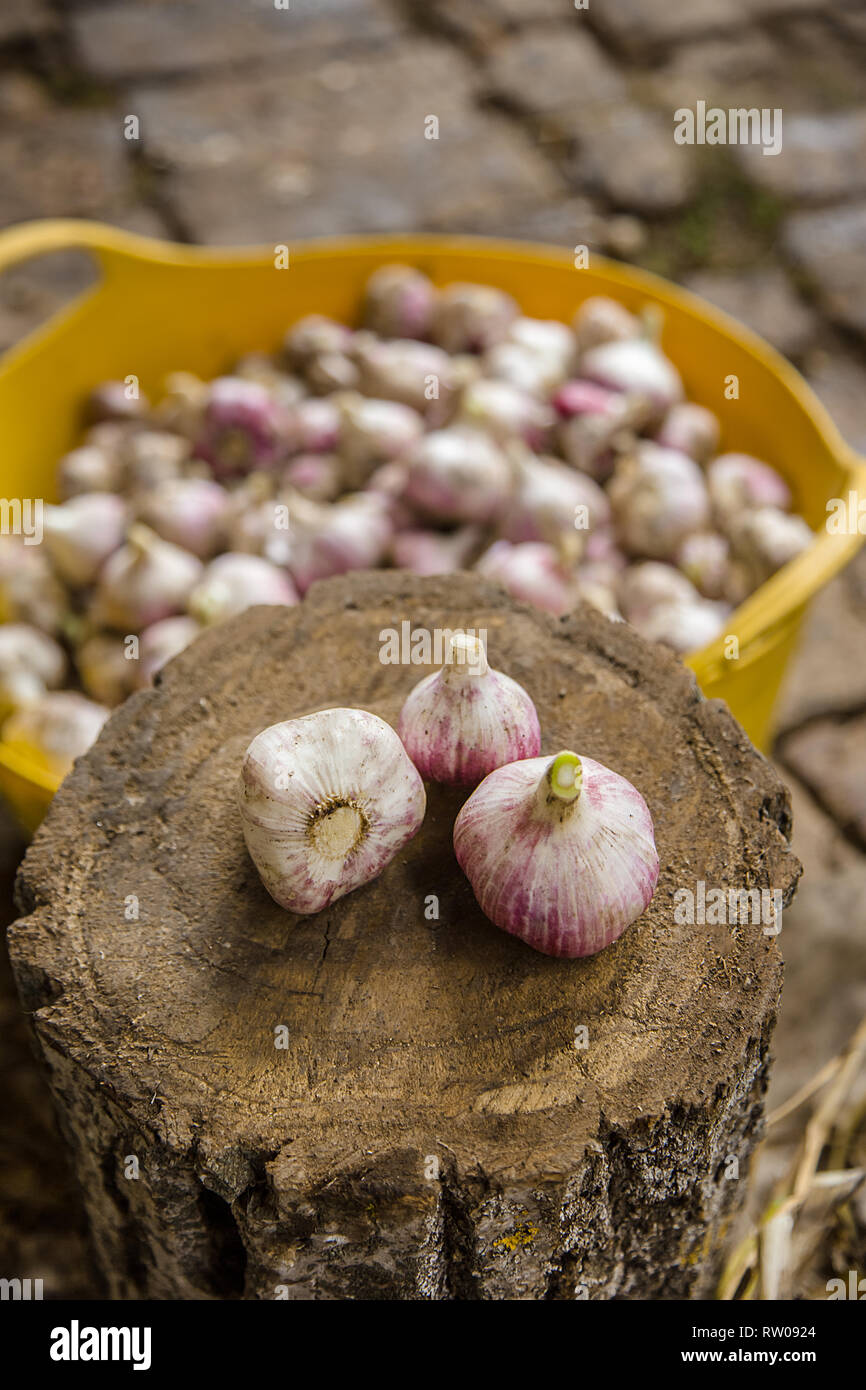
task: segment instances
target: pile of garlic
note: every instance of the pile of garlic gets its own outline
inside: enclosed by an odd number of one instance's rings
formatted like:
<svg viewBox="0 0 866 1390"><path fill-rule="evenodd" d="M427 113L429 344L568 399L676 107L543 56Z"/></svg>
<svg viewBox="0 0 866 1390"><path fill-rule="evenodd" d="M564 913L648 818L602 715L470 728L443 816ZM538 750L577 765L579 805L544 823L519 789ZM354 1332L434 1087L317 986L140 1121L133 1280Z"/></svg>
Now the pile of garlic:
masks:
<svg viewBox="0 0 866 1390"><path fill-rule="evenodd" d="M474 567L517 598L562 615L582 598L681 652L698 648L722 632L730 610L813 539L782 478L765 463L743 454L718 454L719 424L710 411L685 400L681 376L652 339L650 315L641 320L610 299L590 298L580 304L572 325L524 317L510 295L489 286L455 283L438 290L417 268L390 264L373 273L366 287L360 330L313 314L291 326L278 355L248 355L227 375L207 383L183 371L169 375L155 404L115 381L92 392L82 442L59 463L60 505L45 508L43 545L0 536L0 717L28 710L23 752L40 753L40 720L56 729L60 709L69 735L44 750L52 768L69 766L106 710L143 685L203 628L258 604L296 604L315 580L357 569L393 566L427 575Z"/></svg>
<svg viewBox="0 0 866 1390"><path fill-rule="evenodd" d="M650 812L639 791L623 777L590 758L566 749L553 756L541 756L542 733L532 697L515 680L489 666L484 645L475 634L452 633L443 667L416 685L402 707L396 731L373 713L355 708L329 709L271 726L258 734L245 752L235 793L246 845L264 886L279 905L296 914L314 914L378 876L422 827L426 806L425 780L474 790L459 812L453 830L453 850L483 912L496 926L544 954L562 958L588 957L610 945L643 913L654 895L660 869Z"/></svg>

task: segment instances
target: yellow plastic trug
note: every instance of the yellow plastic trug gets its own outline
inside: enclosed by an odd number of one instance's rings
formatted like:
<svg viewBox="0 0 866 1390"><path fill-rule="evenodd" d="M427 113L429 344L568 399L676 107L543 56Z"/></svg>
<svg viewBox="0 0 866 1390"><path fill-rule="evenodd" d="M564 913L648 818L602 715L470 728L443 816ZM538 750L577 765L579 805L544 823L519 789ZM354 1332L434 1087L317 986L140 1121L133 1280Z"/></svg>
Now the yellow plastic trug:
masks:
<svg viewBox="0 0 866 1390"><path fill-rule="evenodd" d="M829 535L825 527L827 499L866 489L866 468L845 442L802 378L767 344L719 311L654 276L593 257L591 268L575 269L571 252L545 246L470 238L427 236L334 239L292 246L288 269L276 269L275 249L209 250L144 239L100 224L45 220L0 232L0 270L49 251L79 247L91 253L101 272L101 282L7 354L0 364L0 428L2 432L3 492L8 497L53 496L55 461L78 440L82 398L99 381L135 374L146 393L157 394L166 371L188 369L206 378L226 370L243 352L276 347L290 322L312 311L354 321L366 278L378 265L397 260L416 264L438 284L467 279L500 287L516 296L527 314L569 321L579 301L594 293L613 296L635 312L648 303L663 309L663 347L680 368L689 397L710 407L721 419L725 448L765 457L787 480L816 538L810 549L773 577L732 614L726 634L688 659L706 696L724 698L758 747L766 746L776 695L809 598L860 548L860 535ZM38 824L57 786L25 757L0 743L0 788L29 829ZM738 378L738 399L725 399L725 381ZM726 657L726 637L736 637L737 657Z"/></svg>

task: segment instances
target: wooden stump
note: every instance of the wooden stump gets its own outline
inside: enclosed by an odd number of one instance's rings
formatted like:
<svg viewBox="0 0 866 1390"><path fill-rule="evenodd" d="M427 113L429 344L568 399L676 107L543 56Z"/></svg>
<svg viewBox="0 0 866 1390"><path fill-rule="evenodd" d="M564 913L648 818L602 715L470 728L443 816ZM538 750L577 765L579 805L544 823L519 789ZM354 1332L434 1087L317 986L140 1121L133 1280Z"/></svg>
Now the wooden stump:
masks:
<svg viewBox="0 0 866 1390"><path fill-rule="evenodd" d="M748 1157L758 1135L781 966L776 941L758 925L677 924L674 891L706 887L777 889L788 903L800 868L788 849L789 796L721 704L701 700L691 675L674 657L586 607L559 622L519 606L470 575L422 580L394 572L360 574L318 585L298 609L259 609L208 633L166 669L158 687L128 700L62 788L22 867L11 944L20 993L33 1019L88 1205L98 1257L114 1297L534 1299L703 1296L711 1290L714 1247L744 1188ZM317 709L354 703L392 721L423 668L380 662L381 632L406 622L414 629L486 628L491 661L527 686L539 710L546 753L568 745L607 764L636 783L653 812L662 869L653 904L616 944L591 960L552 961L498 930L482 916L452 854L451 826L464 796L431 786L423 830L381 877L312 919L288 916L266 894L245 851L232 791L244 748L263 726Z"/></svg>

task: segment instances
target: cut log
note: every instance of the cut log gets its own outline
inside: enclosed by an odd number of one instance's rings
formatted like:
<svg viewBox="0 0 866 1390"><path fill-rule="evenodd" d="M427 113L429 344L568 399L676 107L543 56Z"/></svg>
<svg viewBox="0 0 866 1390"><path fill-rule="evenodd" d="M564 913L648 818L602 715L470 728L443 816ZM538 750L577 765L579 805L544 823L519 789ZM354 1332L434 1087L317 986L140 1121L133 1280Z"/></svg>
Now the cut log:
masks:
<svg viewBox="0 0 866 1390"><path fill-rule="evenodd" d="M781 967L773 926L701 914L701 889L767 889L789 902L800 869L789 849L789 795L720 702L702 700L690 673L673 655L586 607L559 621L522 607L470 575L425 579L383 571L318 584L297 609L260 608L207 633L165 669L157 687L127 700L62 787L21 868L11 946L19 990L33 1021L85 1196L98 1260L115 1298L528 1299L704 1297L711 1292L717 1245L745 1187L749 1155L758 1137ZM638 786L654 817L662 873L652 905L618 942L594 958L565 962L544 957L486 921L454 859L450 833L464 794L430 786L423 829L378 879L311 918L289 916L266 895L244 847L233 788L250 739L268 724L334 705L360 705L392 722L424 666L382 662L383 633L484 628L491 662L526 686L540 711L544 753L570 747L610 766ZM695 894L698 921L684 921L678 889Z"/></svg>

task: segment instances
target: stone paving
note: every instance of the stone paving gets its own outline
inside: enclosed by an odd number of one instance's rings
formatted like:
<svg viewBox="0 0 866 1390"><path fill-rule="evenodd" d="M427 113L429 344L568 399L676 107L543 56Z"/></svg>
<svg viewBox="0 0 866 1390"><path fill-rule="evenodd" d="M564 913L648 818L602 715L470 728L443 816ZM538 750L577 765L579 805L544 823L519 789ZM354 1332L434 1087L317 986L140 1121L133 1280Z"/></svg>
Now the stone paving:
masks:
<svg viewBox="0 0 866 1390"><path fill-rule="evenodd" d="M482 232L588 245L648 267L690 287L756 328L802 369L853 445L866 454L866 22L857 0L591 0L584 10L568 0L297 0L281 11L272 0L4 0L0 17L0 225L52 215L97 217L141 232L209 243L284 240L330 232L427 229ZM794 841L806 872L784 930L787 978L770 1104L783 1101L841 1047L866 1008L866 557L861 557L817 599L781 705L776 759L794 795ZM81 1219L4 973L0 1006L7 1030L0 1109L0 1272L44 1275L48 1292L99 1293L87 1266ZM672 138L674 109L709 103L783 108L784 152L768 159L756 149L678 146ZM9 273L0 280L0 349L81 288L92 273L84 257L66 253ZM754 1188L759 1197L790 1150L802 1112L765 1144ZM8 825L2 834L5 912L11 914L8 885L20 847ZM124 140L124 117L139 117L140 140ZM427 116L439 118L439 140L424 141Z"/></svg>

